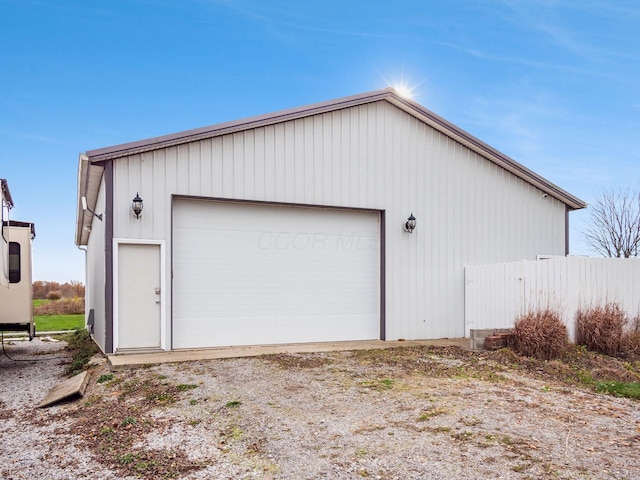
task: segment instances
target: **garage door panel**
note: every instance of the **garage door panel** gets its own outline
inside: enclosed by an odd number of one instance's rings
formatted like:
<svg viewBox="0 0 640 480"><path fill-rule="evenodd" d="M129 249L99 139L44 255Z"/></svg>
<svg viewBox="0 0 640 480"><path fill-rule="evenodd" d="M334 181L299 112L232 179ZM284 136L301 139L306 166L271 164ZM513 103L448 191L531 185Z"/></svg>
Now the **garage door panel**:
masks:
<svg viewBox="0 0 640 480"><path fill-rule="evenodd" d="M174 207L173 263L173 348L191 348L213 346L369 339L379 338L379 215L372 212L245 204L196 200L176 200Z"/></svg>
<svg viewBox="0 0 640 480"><path fill-rule="evenodd" d="M229 342L224 345L247 345L246 338L260 338L260 344L271 344L317 342L342 341L342 337L336 337L336 332L326 327L336 323L348 323L350 329L342 332L343 335L348 335L352 338L359 338L368 329L367 339L373 339L378 338L378 330L371 325L370 316L366 315L352 316L339 316L328 318L326 323L318 323L317 316L305 317L283 317L257 315L253 316L237 316L219 317L215 319L215 329L217 337L229 339L237 339L237 343ZM207 331L211 329L213 320L204 318L194 318L189 320L191 327L201 331ZM211 346L205 343L183 348L194 348ZM246 332L246 335L238 335L238 331Z"/></svg>

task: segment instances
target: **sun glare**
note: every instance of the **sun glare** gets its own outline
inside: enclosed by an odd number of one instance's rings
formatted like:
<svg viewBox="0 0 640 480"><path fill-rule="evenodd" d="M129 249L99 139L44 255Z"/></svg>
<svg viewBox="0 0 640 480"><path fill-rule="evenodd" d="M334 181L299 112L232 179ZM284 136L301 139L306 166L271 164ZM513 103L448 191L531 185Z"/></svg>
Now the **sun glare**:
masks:
<svg viewBox="0 0 640 480"><path fill-rule="evenodd" d="M395 85L391 85L398 94L403 97L411 100L413 98L413 94L414 88L411 88L405 84L401 83L402 84Z"/></svg>
<svg viewBox="0 0 640 480"><path fill-rule="evenodd" d="M376 68L377 73L378 73L387 86L393 88L397 94L404 98L411 100L415 100L416 96L420 96L418 92L419 87L423 84L425 80L418 82L413 81L405 75L405 68L403 66L399 76L387 77L384 75Z"/></svg>

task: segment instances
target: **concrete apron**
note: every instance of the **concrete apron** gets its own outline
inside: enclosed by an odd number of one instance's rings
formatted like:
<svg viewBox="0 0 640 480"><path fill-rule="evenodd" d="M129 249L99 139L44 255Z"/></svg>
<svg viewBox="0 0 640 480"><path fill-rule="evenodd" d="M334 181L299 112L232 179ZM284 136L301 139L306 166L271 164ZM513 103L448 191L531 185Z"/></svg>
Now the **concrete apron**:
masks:
<svg viewBox="0 0 640 480"><path fill-rule="evenodd" d="M166 363L231 358L249 357L274 354L303 353L312 353L355 350L380 349L411 346L457 346L468 349L470 345L468 338L456 338L454 339L422 340L416 341L384 341L378 340L292 344L222 347L205 349L181 350L165 352L143 353L111 354L107 356L112 369L132 368L138 366Z"/></svg>

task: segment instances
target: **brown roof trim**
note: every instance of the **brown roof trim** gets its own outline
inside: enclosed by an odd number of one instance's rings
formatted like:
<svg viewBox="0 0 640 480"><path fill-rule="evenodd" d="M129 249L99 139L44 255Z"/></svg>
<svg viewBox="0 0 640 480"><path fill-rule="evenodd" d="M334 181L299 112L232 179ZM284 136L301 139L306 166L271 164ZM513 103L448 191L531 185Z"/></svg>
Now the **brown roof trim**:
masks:
<svg viewBox="0 0 640 480"><path fill-rule="evenodd" d="M586 203L552 183L458 127L417 103L401 96L392 87L380 90L282 111L191 130L134 142L89 151L85 152L92 164L100 164L108 160L181 144L292 120L383 100L387 101L486 158L567 205L572 209L586 208Z"/></svg>
<svg viewBox="0 0 640 480"><path fill-rule="evenodd" d="M346 108L385 99L391 94L396 94L391 88L377 91L305 106L214 125L124 144L93 150L85 152L93 164L107 160L136 154L148 151L199 140L278 123Z"/></svg>
<svg viewBox="0 0 640 480"><path fill-rule="evenodd" d="M408 99L395 94L389 101L405 111L414 111L413 115L421 119L436 129L449 136L488 159L561 201L574 210L584 208L588 205L583 201L542 177L518 162L492 147L431 111Z"/></svg>

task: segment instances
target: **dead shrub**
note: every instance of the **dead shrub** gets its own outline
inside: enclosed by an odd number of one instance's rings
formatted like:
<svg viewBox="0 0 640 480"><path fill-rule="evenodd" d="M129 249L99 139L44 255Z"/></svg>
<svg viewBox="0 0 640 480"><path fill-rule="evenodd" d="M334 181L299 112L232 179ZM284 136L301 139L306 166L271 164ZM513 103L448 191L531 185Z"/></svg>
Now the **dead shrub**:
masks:
<svg viewBox="0 0 640 480"><path fill-rule="evenodd" d="M617 356L621 354L622 350L622 338L624 333L625 327L628 323L628 317L625 311L616 303L612 302L603 305L590 308L577 310L576 319L576 344L583 345L589 350L611 356Z"/></svg>
<svg viewBox="0 0 640 480"><path fill-rule="evenodd" d="M628 329L623 333L621 341L622 345L621 344L622 352L626 355L631 356L640 357L640 313L630 322Z"/></svg>
<svg viewBox="0 0 640 480"><path fill-rule="evenodd" d="M541 360L550 360L560 358L565 351L568 343L568 332L566 326L558 313L550 309L546 309L529 312L518 318L515 323L510 342L510 347L520 355L531 357Z"/></svg>
<svg viewBox="0 0 640 480"><path fill-rule="evenodd" d="M52 301L59 300L62 296L60 291L50 291L46 296L47 299Z"/></svg>
<svg viewBox="0 0 640 480"><path fill-rule="evenodd" d="M75 297L73 298L63 298L42 304L34 309L34 315L64 315L83 314L85 305L84 303L84 299L79 297Z"/></svg>
<svg viewBox="0 0 640 480"><path fill-rule="evenodd" d="M640 332L636 331L628 331L623 334L621 341L621 346L622 352L626 355L640 357Z"/></svg>

